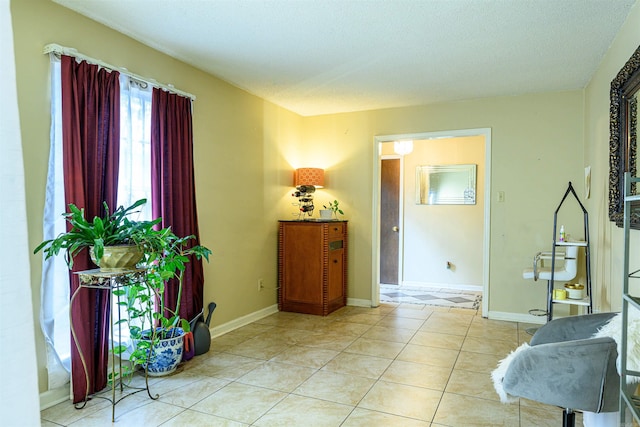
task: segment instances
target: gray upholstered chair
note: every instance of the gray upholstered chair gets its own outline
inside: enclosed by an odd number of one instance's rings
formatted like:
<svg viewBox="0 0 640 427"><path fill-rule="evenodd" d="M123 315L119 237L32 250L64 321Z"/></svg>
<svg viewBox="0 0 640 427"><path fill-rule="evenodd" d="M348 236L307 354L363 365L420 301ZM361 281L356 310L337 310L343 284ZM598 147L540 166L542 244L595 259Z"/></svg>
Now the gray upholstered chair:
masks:
<svg viewBox="0 0 640 427"><path fill-rule="evenodd" d="M615 316L615 313L601 313L555 319L542 326L531 339L530 347L516 355L509 364L502 383L503 388L508 394L563 408L563 426L575 426L575 410L587 411L596 413L617 411L619 407L619 394L620 378L616 369L617 350L616 343L612 338L592 338L599 328Z"/></svg>

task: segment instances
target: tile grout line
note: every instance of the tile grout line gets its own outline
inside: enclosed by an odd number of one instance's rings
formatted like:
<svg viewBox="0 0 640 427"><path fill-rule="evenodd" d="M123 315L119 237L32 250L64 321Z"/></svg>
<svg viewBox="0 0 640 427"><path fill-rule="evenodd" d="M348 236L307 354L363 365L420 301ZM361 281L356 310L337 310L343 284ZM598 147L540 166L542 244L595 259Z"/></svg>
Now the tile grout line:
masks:
<svg viewBox="0 0 640 427"><path fill-rule="evenodd" d="M203 412L192 408L199 403L233 383L241 384L271 390L275 390L265 386L246 384L238 381L239 379L269 362L309 367L313 368L313 372L303 381L291 390L285 393L283 397L269 407L254 421L249 425L254 425L274 408L290 396L296 396L320 400L344 406L351 406L351 408L340 423L337 425L342 425L351 417L362 402L371 392L375 386L384 383L390 383L434 390L440 392L440 397L432 415L430 420L423 420L419 418L414 418L404 415L400 415L394 412L386 412L379 410L377 412L388 414L395 417L400 417L408 419L417 420L433 423L437 413L442 404L446 390L452 380L456 365L460 359L463 347L468 338L481 339L483 338L469 335L474 324L480 315L477 310L475 314L469 313L470 319L466 327L460 347L456 349L456 354L444 385L443 390L437 390L429 387L417 386L403 382L388 381L383 379L384 375L389 371L394 362L399 361L398 357L409 345L413 339L415 339L419 332L434 333L443 333L436 330L423 330L429 321L433 319L434 314L441 313L455 313L450 307L445 310L431 310L431 306L425 304L421 311L426 309L430 311L427 317L423 318L406 317L401 314L402 304L396 304L392 309L379 311L371 316L377 316L375 323L368 323L350 322L348 313L351 312L355 315L368 314L370 313L358 313L356 307L317 327L311 327L311 323L306 323L304 328L299 329L294 326L285 324L262 324L254 322L264 328L258 332L246 336L240 335L241 341L237 343L229 345L219 352L230 355L258 360L262 363L234 379L230 380L226 378L216 377L208 377L228 381L225 385L217 390L193 403L187 408L181 405L165 402L160 402L180 408L182 414L189 410L237 422L240 422L214 413ZM373 381L355 404L350 404L342 403L323 398L307 396L296 393L296 390L315 375L321 371L332 361L342 354L351 354L365 356L371 356L373 354L361 353L352 353L344 351L360 339L364 339L372 341L377 341L402 344L393 358L389 358L390 362ZM340 350L333 350L337 353L318 367L302 365L288 362L281 362L274 360L277 356L292 348L327 349L322 347L314 347L306 345L298 339L291 338L291 343L284 349L268 359L264 359L228 352L228 351L237 346L250 340L262 337L266 337L269 332L276 332L275 328L283 328L296 329L300 331L316 331L321 332L324 328L337 322L346 323L352 323L367 326L357 333L353 334L354 339L351 343ZM367 333L371 332L372 328L376 328L397 329L411 331L403 341L396 341L384 339L386 336L384 333L376 337L366 337ZM420 320L419 326L410 328L406 328L391 326L398 319L405 319ZM515 330L516 334L516 344L526 341L526 337L522 337L520 332L524 326L517 322ZM521 401L518 402L518 420L521 425L522 419L522 408ZM193 384L191 383L165 391L163 394L184 388ZM179 414L163 422L163 424L167 423L176 418ZM469 395L457 393L451 393L463 396L469 396ZM386 357L378 356L373 356L383 359L387 359ZM47 420L53 424L61 425L53 421ZM482 327L480 319L477 324ZM194 381L195 383L203 380L201 379ZM445 335L457 335L453 334L445 333ZM306 317L300 317L300 319L306 319ZM297 320L297 318L293 318L289 320ZM393 318L394 322L388 322ZM477 398L481 399L492 400L484 398ZM486 325L490 328L491 324ZM194 375L203 375L194 373ZM505 341L501 339L498 341Z"/></svg>

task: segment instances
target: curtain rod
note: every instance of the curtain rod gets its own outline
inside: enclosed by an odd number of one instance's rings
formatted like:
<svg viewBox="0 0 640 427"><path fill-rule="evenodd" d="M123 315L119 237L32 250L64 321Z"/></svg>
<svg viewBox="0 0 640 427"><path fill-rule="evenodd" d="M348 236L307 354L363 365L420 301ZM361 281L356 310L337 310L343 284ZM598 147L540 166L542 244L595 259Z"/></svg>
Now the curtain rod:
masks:
<svg viewBox="0 0 640 427"><path fill-rule="evenodd" d="M54 53L74 57L97 65L108 69L117 71L132 78L146 82L155 87L164 89L172 93L175 93L189 98L195 102L196 96L190 93L179 90L170 84L162 84L152 79L140 76L130 72L125 68L114 66L97 59L81 54L74 48L65 47L57 44L49 44L44 47L43 53L45 54Z"/></svg>

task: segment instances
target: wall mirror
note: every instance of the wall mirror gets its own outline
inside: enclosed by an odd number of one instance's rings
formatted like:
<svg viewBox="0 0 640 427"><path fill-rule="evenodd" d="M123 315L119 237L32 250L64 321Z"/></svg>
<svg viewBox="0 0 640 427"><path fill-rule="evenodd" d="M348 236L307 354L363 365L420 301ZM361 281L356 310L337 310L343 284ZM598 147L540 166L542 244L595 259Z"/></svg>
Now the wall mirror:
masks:
<svg viewBox="0 0 640 427"><path fill-rule="evenodd" d="M443 205L476 204L476 164L467 164L465 165L425 165L416 167L416 203L426 205Z"/></svg>
<svg viewBox="0 0 640 427"><path fill-rule="evenodd" d="M610 133L609 218L621 227L623 217L624 173L628 171L634 176L638 176L638 166L637 162L638 150L638 122L637 118L638 102L640 95L640 45L611 83L610 100ZM631 223L631 228L640 229L640 203L632 206ZM640 190L640 188L635 187L631 190L636 195Z"/></svg>

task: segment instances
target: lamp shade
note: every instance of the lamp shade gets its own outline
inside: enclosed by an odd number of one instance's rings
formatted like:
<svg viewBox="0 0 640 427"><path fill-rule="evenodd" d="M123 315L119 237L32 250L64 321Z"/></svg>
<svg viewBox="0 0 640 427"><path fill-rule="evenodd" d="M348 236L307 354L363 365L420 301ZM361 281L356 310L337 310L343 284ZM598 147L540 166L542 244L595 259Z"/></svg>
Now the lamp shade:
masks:
<svg viewBox="0 0 640 427"><path fill-rule="evenodd" d="M294 171L294 186L307 185L312 185L321 189L324 185L324 170L320 168L299 168Z"/></svg>

